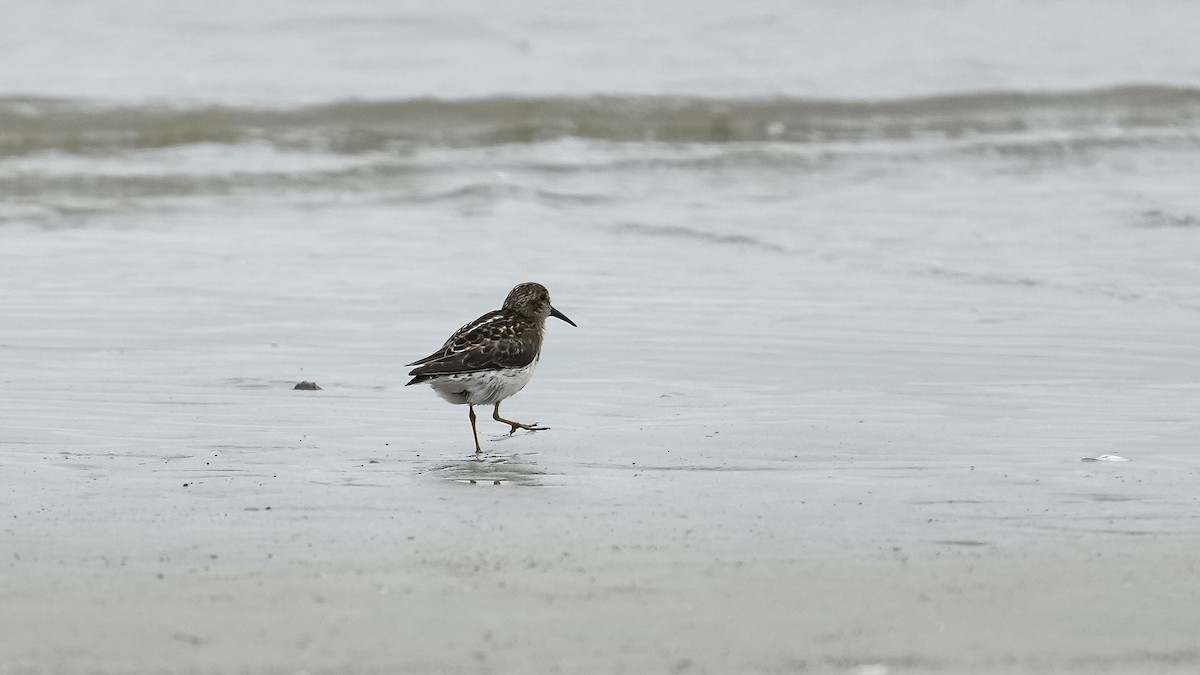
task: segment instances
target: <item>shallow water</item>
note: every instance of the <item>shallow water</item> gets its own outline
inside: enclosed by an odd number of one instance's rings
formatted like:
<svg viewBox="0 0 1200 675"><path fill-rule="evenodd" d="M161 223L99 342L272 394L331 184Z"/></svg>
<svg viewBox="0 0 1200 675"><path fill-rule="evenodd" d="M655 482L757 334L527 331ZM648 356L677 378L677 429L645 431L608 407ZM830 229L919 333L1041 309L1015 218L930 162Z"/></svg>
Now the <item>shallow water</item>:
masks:
<svg viewBox="0 0 1200 675"><path fill-rule="evenodd" d="M1197 667L1197 421L1200 404L1200 195L1200 75L1188 4L1016 4L857 9L744 5L679 15L674 32L622 21L623 13L520 4L489 18L456 6L401 16L391 4L294 5L286 17L254 4L190 14L126 1L65 11L27 6L15 20L47 27L44 43L13 31L6 44L37 67L0 73L0 458L7 477L0 542L0 670L110 672L1193 672ZM458 325L497 306L513 283L540 280L579 328L552 320L536 378L503 411L551 430L511 435L484 416L485 457L475 459L466 414L422 387L405 388L406 363L431 351ZM70 42L98 56L76 71L51 46ZM868 46L910 35L903 52ZM1081 462L1110 453L1130 462Z"/></svg>

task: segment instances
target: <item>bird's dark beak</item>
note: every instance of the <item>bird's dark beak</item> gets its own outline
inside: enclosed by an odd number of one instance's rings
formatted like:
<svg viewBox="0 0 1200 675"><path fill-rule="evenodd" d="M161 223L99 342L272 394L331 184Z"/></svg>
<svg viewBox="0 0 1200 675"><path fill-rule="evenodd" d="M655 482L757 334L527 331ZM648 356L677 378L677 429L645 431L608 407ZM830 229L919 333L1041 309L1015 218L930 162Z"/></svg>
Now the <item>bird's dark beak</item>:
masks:
<svg viewBox="0 0 1200 675"><path fill-rule="evenodd" d="M562 313L556 309L551 306L550 312L550 316L560 319L573 326L578 327L572 320Z"/></svg>

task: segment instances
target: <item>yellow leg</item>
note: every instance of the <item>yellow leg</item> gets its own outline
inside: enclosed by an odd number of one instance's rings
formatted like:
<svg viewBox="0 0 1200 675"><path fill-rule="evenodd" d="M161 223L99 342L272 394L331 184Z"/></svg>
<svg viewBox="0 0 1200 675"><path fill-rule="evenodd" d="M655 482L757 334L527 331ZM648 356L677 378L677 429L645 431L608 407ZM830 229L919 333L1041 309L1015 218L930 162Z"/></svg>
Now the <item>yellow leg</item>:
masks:
<svg viewBox="0 0 1200 675"><path fill-rule="evenodd" d="M496 403L494 408L493 419L502 423L510 425L510 434L514 433L518 429L530 430L531 431L545 430L548 428L537 426L537 423L529 424L525 424L500 417L499 407L499 403Z"/></svg>
<svg viewBox="0 0 1200 675"><path fill-rule="evenodd" d="M478 437L476 423L477 417L474 411L473 406L469 404L469 418L471 423L473 436L475 444L475 451L477 455L482 453Z"/></svg>

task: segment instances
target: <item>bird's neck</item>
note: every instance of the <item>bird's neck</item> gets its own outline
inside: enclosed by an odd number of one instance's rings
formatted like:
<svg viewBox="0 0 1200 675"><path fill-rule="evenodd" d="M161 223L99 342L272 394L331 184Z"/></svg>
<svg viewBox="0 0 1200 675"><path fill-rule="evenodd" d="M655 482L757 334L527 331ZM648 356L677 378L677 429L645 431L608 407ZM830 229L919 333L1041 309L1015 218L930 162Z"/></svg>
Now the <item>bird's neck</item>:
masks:
<svg viewBox="0 0 1200 675"><path fill-rule="evenodd" d="M529 316L525 314L520 314L513 312L522 322L536 330L539 335L544 334L546 321L546 317Z"/></svg>

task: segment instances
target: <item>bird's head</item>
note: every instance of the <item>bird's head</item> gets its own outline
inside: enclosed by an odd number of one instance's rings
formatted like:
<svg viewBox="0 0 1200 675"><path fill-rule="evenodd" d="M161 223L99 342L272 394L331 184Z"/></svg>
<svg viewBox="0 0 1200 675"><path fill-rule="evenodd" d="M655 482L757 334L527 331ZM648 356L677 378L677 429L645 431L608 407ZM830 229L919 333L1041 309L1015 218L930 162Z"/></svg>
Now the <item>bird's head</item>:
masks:
<svg viewBox="0 0 1200 675"><path fill-rule="evenodd" d="M518 285L511 290L503 304L503 309L510 311L522 316L539 321L544 321L546 317L551 316L562 320L576 327L573 321L552 306L548 290L541 284L533 282L527 282Z"/></svg>

